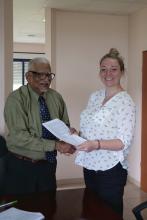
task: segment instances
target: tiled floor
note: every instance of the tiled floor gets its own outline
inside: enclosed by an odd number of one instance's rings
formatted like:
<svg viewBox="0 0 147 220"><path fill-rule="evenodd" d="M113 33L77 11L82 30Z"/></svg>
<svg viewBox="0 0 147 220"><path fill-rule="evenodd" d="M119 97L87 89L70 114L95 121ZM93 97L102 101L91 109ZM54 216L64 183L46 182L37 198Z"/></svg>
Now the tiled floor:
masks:
<svg viewBox="0 0 147 220"><path fill-rule="evenodd" d="M124 199L124 220L135 220L135 218L132 212L132 208L141 203L142 202L147 201L147 193L144 192L140 190L140 188L136 186L131 183L128 182L125 188ZM142 215L144 219L145 220L147 220L147 209L145 209L142 213Z"/></svg>
<svg viewBox="0 0 147 220"><path fill-rule="evenodd" d="M133 184L129 182L128 182L125 188L124 199L124 220L135 220L135 217L133 213L132 214L132 210L134 207L142 202L147 201L147 193L144 192L140 190L140 188ZM81 188L85 186L82 184L79 185L75 184L73 185L67 186L63 187L63 186L58 188L59 190L63 190L73 188ZM145 209L142 213L144 220L147 220L147 209Z"/></svg>

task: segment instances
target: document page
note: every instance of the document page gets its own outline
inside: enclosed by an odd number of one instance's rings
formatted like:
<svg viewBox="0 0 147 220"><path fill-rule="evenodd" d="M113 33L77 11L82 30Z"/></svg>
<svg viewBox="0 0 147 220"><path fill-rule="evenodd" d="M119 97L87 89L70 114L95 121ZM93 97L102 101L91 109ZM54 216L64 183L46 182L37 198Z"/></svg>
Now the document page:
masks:
<svg viewBox="0 0 147 220"><path fill-rule="evenodd" d="M66 124L62 121L58 119L54 119L52 120L51 120L47 122L43 123L43 126L47 128L50 132L56 136L56 137L65 142L73 145L77 147L79 145L85 142L87 140L77 135L73 134L70 133L70 130Z"/></svg>
<svg viewBox="0 0 147 220"><path fill-rule="evenodd" d="M43 220L44 218L43 214L39 212L33 212L21 210L13 207L11 208L10 208L4 211L0 212L0 220Z"/></svg>

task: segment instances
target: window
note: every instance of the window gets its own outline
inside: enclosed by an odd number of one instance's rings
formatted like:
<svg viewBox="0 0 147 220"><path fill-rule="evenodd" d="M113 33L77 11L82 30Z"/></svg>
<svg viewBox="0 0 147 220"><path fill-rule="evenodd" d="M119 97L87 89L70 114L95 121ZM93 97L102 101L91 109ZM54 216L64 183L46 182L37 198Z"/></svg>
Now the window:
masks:
<svg viewBox="0 0 147 220"><path fill-rule="evenodd" d="M30 59L14 59L13 62L13 90L14 90L27 83L25 77L25 73L27 72L28 68L28 61L29 63Z"/></svg>

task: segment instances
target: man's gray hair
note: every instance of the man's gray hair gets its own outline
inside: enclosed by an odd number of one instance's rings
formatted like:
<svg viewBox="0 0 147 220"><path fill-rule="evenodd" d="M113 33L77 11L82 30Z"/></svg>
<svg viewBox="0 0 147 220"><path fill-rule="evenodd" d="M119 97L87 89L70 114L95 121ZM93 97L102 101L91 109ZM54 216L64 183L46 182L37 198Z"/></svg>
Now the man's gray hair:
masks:
<svg viewBox="0 0 147 220"><path fill-rule="evenodd" d="M34 70L35 66L35 65L42 64L48 64L50 72L51 70L51 68L50 63L48 59L44 57L35 57L37 58L33 58L32 61L31 59L28 65L28 72Z"/></svg>

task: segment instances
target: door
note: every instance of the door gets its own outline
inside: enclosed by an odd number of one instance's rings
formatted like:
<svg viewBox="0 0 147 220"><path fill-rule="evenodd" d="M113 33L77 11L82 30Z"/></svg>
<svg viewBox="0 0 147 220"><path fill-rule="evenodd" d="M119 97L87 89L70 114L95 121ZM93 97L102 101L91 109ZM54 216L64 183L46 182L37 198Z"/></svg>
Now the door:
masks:
<svg viewBox="0 0 147 220"><path fill-rule="evenodd" d="M143 60L142 77L142 133L141 142L142 140L141 147L141 189L146 192L147 192L147 51L144 51L143 54Z"/></svg>

